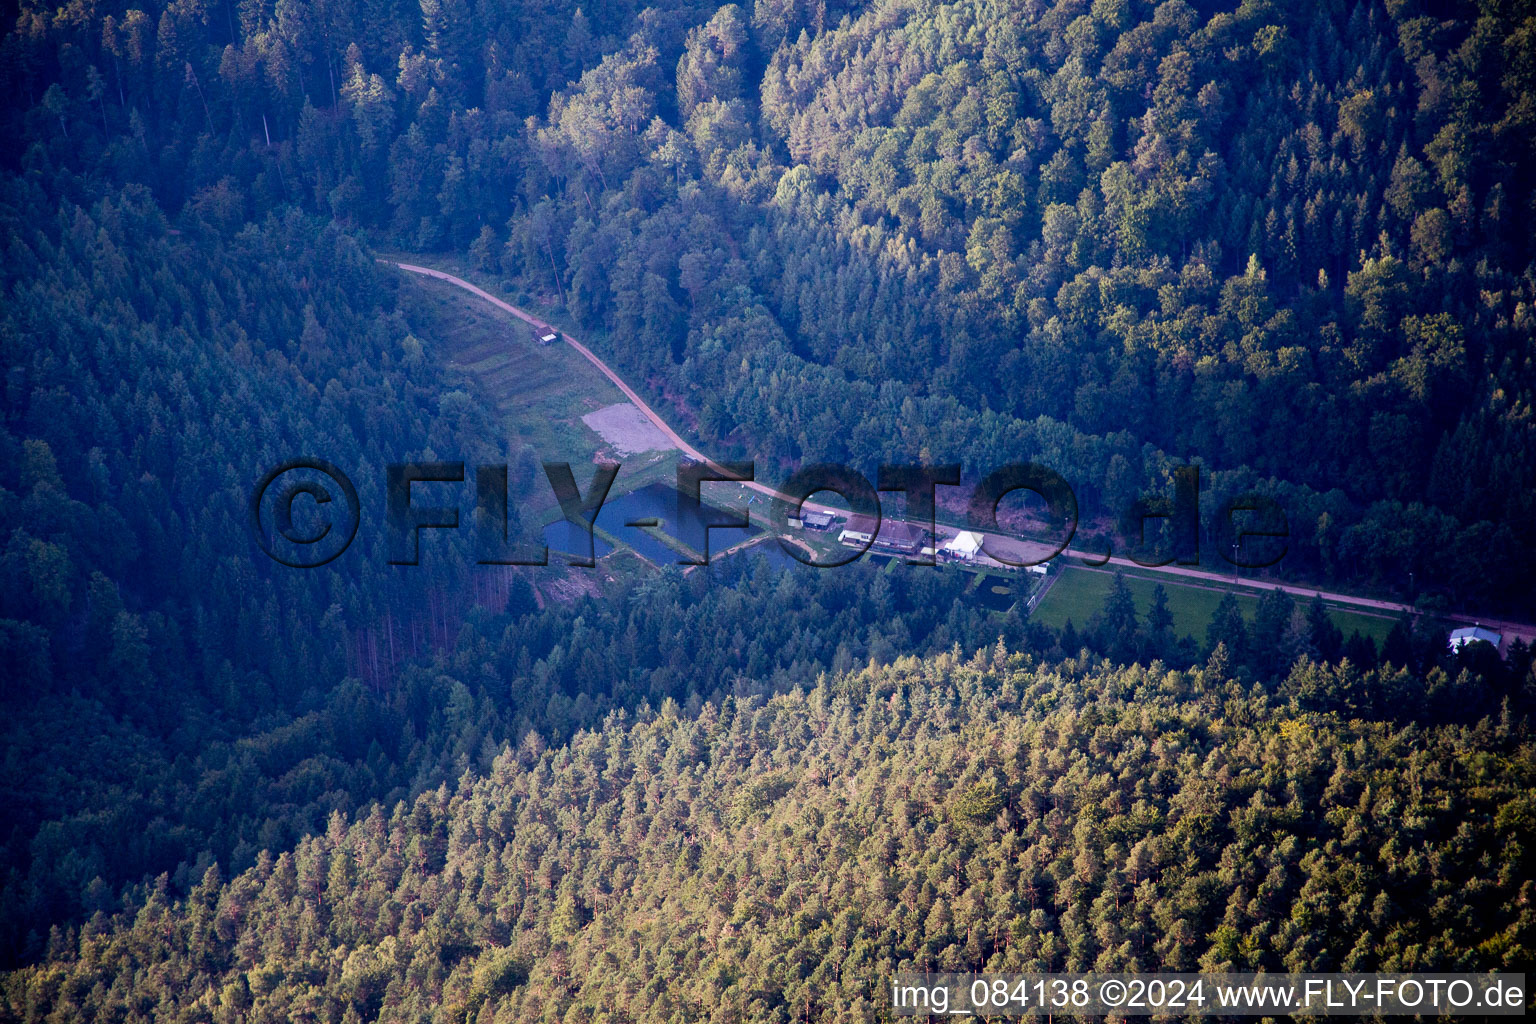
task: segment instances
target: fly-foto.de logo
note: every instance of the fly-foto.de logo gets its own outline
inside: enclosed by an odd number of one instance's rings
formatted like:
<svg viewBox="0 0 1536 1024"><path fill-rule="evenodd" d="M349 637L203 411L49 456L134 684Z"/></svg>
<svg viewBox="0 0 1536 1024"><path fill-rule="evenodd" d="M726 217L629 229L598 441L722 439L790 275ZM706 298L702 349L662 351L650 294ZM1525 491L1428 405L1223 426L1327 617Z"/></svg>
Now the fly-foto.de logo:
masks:
<svg viewBox="0 0 1536 1024"><path fill-rule="evenodd" d="M911 564L937 564L947 556L982 559L1010 569L1043 564L1067 550L1079 528L1079 504L1070 484L1055 470L1033 463L1012 463L981 476L964 500L960 526L938 524L938 487L961 487L960 465L882 465L874 482L850 466L826 463L805 466L774 487L758 482L754 462L680 462L677 469L676 512L699 527L692 545L679 544L679 565L709 564L712 531L755 530L751 509L727 510L705 502L705 485L749 489L766 499L764 517L785 553L802 564L824 568L848 564L870 551L903 556ZM461 529L461 509L472 511L476 560L481 565L549 566L549 545L512 536L506 464L478 465L470 472L463 461L419 461L386 465L382 517L390 565L419 565L424 531ZM1202 533L1214 541L1218 555L1232 565L1247 568L1271 567L1283 557L1290 530L1283 510L1271 497L1251 492L1228 499L1206 525L1200 518L1200 469L1185 465L1174 470L1172 494L1139 498L1115 518L1125 556L1144 566L1199 565ZM259 478L249 501L250 524L257 545L272 560L294 568L315 568L332 562L351 546L364 516L357 489L347 474L327 460L306 456L282 462ZM620 463L598 462L584 488L568 462L545 462L544 475L565 520L574 527L576 553L566 555L566 565L596 565L596 522L621 471ZM999 525L999 507L1011 494L1031 496L1034 529L1027 546ZM794 539L812 530L826 533L839 543L817 550ZM905 499L899 518L883 507L880 494L900 492ZM644 517L623 523L626 528L661 530L660 518ZM1099 561L1109 558L1108 542L1101 539ZM937 540L947 533L953 543L941 549Z"/></svg>

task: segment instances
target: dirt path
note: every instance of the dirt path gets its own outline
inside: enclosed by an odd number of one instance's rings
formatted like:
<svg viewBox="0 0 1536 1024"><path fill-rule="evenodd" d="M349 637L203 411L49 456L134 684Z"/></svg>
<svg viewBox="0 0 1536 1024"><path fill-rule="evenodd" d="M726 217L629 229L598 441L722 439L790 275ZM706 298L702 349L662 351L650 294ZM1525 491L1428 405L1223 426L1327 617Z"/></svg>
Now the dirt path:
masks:
<svg viewBox="0 0 1536 1024"><path fill-rule="evenodd" d="M611 367L568 333L454 275L423 266L383 259L379 260L404 271L445 281L477 296L533 327L557 331L561 337L604 375L685 455L718 471L723 468L673 430ZM1279 589L1292 596L1311 598L1319 595L1327 602L1396 615L1415 611L1411 605L1265 580L1255 580L1181 566L1146 567L1122 557L1104 558L1103 554L1068 548L1061 557L1076 557L1096 566L1109 565L1231 587L1235 586L1261 591ZM1002 534L984 534L986 549L1018 559L1039 559L1053 549L1050 545ZM1536 625L1455 614L1446 614L1451 621L1469 624L1475 623L1504 632L1506 644L1516 636L1530 643L1536 640ZM789 498L767 485L752 480L744 485L771 498ZM806 501L804 508L843 514L841 509ZM939 525L937 543L953 536L959 530Z"/></svg>

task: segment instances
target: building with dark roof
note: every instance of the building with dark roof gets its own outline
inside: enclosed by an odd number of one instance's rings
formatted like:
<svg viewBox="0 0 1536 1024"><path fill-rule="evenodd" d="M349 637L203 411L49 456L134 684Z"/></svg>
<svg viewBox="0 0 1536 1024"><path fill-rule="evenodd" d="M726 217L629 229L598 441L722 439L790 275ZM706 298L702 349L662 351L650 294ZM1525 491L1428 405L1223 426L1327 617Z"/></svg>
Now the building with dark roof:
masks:
<svg viewBox="0 0 1536 1024"><path fill-rule="evenodd" d="M830 513L822 511L804 511L800 518L804 527L811 530L823 531L829 529L835 520L834 516Z"/></svg>
<svg viewBox="0 0 1536 1024"><path fill-rule="evenodd" d="M923 529L906 522L887 520L881 524L879 533L874 542L874 548L907 555L916 554L923 545L927 535Z"/></svg>

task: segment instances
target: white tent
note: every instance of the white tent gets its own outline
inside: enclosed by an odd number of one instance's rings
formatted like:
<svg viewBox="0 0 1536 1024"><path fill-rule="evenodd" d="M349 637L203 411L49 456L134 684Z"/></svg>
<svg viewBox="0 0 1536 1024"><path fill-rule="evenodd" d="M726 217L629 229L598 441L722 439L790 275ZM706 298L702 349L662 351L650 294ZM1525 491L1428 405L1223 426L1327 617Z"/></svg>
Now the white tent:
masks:
<svg viewBox="0 0 1536 1024"><path fill-rule="evenodd" d="M943 549L946 554L953 558L966 561L971 561L978 557L982 550L983 538L981 534L967 531L961 531L946 544Z"/></svg>
<svg viewBox="0 0 1536 1024"><path fill-rule="evenodd" d="M1501 634L1477 625L1472 627L1459 628L1450 633L1448 645L1451 650L1458 650L1466 644L1478 641L1487 642L1497 649L1503 640Z"/></svg>

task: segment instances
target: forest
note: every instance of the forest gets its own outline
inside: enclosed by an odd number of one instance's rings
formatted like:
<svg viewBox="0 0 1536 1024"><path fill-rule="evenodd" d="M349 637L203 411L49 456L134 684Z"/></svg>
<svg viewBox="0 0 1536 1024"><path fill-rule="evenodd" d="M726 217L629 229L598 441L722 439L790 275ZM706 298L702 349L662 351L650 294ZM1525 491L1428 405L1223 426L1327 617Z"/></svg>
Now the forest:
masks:
<svg viewBox="0 0 1536 1024"><path fill-rule="evenodd" d="M899 970L1516 970L1531 958L1536 681L1526 644L1447 650L1447 612L1536 620L1536 241L1536 13L1515 0L1164 0L759 0L738 4L467 0L15 0L0 47L0 736L0 1020L837 1020L875 1017L881 979ZM1202 636L1175 633L1164 592L1139 613L1122 578L1094 616L1059 629L976 605L959 575L858 565L823 574L737 558L705 569L587 575L476 567L471 530L435 538L421 567L392 568L382 528L321 570L292 570L262 557L246 526L251 485L282 458L318 453L353 472L365 508L384 508L384 465L439 457L513 466L513 492L535 487L531 445L414 324L411 293L376 257L395 253L455 268L580 335L708 453L757 461L763 479L815 461L962 463L967 477L1026 460L1063 473L1096 531L1133 503L1167 497L1179 466L1200 466L1205 551L1228 498L1262 493L1285 509L1291 532L1275 576L1413 603L1383 643L1341 633L1318 603L1266 590L1250 617L1226 599Z"/></svg>
<svg viewBox="0 0 1536 1024"><path fill-rule="evenodd" d="M1536 751L1505 716L1471 726L1394 726L1319 713L1205 670L1111 669L1071 660L1047 666L998 645L969 657L906 658L770 698L731 698L688 717L671 700L629 716L619 711L556 751L525 743L498 756L486 773L351 820L334 812L323 830L231 877L212 865L183 900L172 902L163 879L144 888L130 913L99 912L75 934L56 933L48 965L10 978L5 994L20 1019L311 1020L733 1020L874 1019L882 980L896 970L1395 970L1519 968L1532 940L1530 827Z"/></svg>
<svg viewBox="0 0 1536 1024"><path fill-rule="evenodd" d="M275 208L295 208L415 252L456 251L518 292L548 296L630 373L682 402L720 453L785 461L960 461L972 470L1028 459L1062 471L1091 507L1115 514L1145 489L1165 489L1174 465L1200 463L1217 497L1257 490L1279 499L1293 525L1288 567L1316 578L1426 591L1453 606L1532 612L1532 316L1533 92L1530 15L1520 3L1335 0L1294 12L1261 0L1237 5L1119 0L955 4L894 0L853 8L772 0L720 8L422 3L177 0L156 11L77 3L51 10L25 3L3 46L8 128L16 171L78 204L128 182L146 185L161 207L227 235Z"/></svg>

